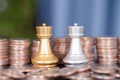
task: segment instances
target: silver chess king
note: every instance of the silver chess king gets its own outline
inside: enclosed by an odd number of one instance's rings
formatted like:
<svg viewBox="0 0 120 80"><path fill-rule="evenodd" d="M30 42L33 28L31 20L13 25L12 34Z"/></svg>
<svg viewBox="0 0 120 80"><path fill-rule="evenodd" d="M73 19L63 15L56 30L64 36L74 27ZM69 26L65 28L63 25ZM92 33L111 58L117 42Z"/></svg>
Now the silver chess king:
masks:
<svg viewBox="0 0 120 80"><path fill-rule="evenodd" d="M69 51L63 60L66 66L70 66L79 65L83 63L88 63L88 60L85 56L82 50L82 48L80 38L81 37L85 34L83 34L84 28L84 26L77 26L77 23L74 23L74 26L69 26L69 34L68 34L71 39L71 43Z"/></svg>

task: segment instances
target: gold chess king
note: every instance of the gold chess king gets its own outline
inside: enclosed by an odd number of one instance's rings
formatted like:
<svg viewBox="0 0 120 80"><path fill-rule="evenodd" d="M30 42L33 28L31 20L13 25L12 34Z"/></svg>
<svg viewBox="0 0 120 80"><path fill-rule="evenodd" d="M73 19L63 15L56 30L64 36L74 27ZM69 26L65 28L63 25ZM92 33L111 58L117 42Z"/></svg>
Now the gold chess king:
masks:
<svg viewBox="0 0 120 80"><path fill-rule="evenodd" d="M32 64L33 62L34 67L55 67L57 65L58 59L53 53L50 46L50 40L49 39L52 35L52 27L50 26L46 26L46 25L44 22L42 26L37 26L36 28L37 32L37 36L40 40L40 43L38 52L36 56L32 59Z"/></svg>

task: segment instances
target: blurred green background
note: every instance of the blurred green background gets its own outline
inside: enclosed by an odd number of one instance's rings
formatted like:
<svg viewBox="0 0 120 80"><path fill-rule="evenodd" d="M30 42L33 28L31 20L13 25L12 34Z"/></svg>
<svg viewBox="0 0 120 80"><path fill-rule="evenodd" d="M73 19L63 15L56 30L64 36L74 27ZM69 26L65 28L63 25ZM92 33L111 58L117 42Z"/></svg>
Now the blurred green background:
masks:
<svg viewBox="0 0 120 80"><path fill-rule="evenodd" d="M13 38L28 38L32 39L36 38L35 29L35 10L36 12L35 7L35 0L0 0L0 37Z"/></svg>

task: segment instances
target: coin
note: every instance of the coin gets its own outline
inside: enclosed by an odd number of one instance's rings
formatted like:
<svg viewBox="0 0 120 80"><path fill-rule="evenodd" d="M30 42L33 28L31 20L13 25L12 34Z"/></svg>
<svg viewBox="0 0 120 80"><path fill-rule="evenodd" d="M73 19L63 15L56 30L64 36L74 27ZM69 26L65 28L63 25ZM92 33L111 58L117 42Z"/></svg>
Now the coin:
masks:
<svg viewBox="0 0 120 80"><path fill-rule="evenodd" d="M104 56L98 56L99 60L99 61L103 61L103 60L105 61L108 60L106 61L111 60L117 60L117 56L108 56L110 55L106 56L102 55Z"/></svg>
<svg viewBox="0 0 120 80"><path fill-rule="evenodd" d="M46 77L57 77L61 75L60 70L61 69L49 69L41 71L41 74L45 76Z"/></svg>
<svg viewBox="0 0 120 80"><path fill-rule="evenodd" d="M66 46L70 43L65 42L59 43L61 42L57 42L53 45L64 46Z"/></svg>
<svg viewBox="0 0 120 80"><path fill-rule="evenodd" d="M60 71L60 75L63 76L68 76L74 74L79 70L73 67L64 67L66 68L62 68Z"/></svg>
<svg viewBox="0 0 120 80"><path fill-rule="evenodd" d="M83 79L87 80L85 79L89 80L90 79L91 80L91 74L88 72L79 72L81 73L72 74L74 75L66 76L66 77L73 80L85 80Z"/></svg>
<svg viewBox="0 0 120 80"><path fill-rule="evenodd" d="M3 74L3 75L10 77L11 78L13 78L22 79L26 77L26 75L22 73L19 73L18 71L10 69L7 69L2 72Z"/></svg>
<svg viewBox="0 0 120 80"><path fill-rule="evenodd" d="M83 72L91 70L90 69L90 65L85 65L87 64L83 65L85 64L81 65L83 64L79 65L78 65L73 68L77 69L77 72Z"/></svg>
<svg viewBox="0 0 120 80"><path fill-rule="evenodd" d="M54 37L53 42L70 42L71 41L70 38L65 37L67 38L64 38L60 37L62 38L58 37L60 38L55 38Z"/></svg>
<svg viewBox="0 0 120 80"><path fill-rule="evenodd" d="M92 74L92 77L96 80L96 79L105 80L115 80L115 76L109 75L104 75L96 74Z"/></svg>
<svg viewBox="0 0 120 80"><path fill-rule="evenodd" d="M68 52L65 51L65 52L54 51L53 53L60 59L63 59L66 55Z"/></svg>
<svg viewBox="0 0 120 80"><path fill-rule="evenodd" d="M14 44L30 44L30 40L28 39L19 39L21 38L17 39L18 38L14 39L10 39L10 42Z"/></svg>
<svg viewBox="0 0 120 80"><path fill-rule="evenodd" d="M88 77L76 76L69 76L68 78L71 80L93 80L93 78L92 77Z"/></svg>
<svg viewBox="0 0 120 80"><path fill-rule="evenodd" d="M92 54L88 54L84 53L86 57L86 58L90 59L88 58L95 58L95 55L91 53Z"/></svg>
<svg viewBox="0 0 120 80"><path fill-rule="evenodd" d="M82 43L87 44L94 44L94 37L84 37L86 36L80 38L80 39Z"/></svg>
<svg viewBox="0 0 120 80"><path fill-rule="evenodd" d="M68 51L69 47L68 49L69 44L64 42L65 43L61 43L57 44L55 42L55 45L53 47L53 51Z"/></svg>
<svg viewBox="0 0 120 80"><path fill-rule="evenodd" d="M25 44L21 43L23 44L18 43L20 44L15 44L11 43L10 46L13 47L19 46L23 47L21 46L28 47L30 46L30 43L26 44L25 42Z"/></svg>
<svg viewBox="0 0 120 80"><path fill-rule="evenodd" d="M104 65L110 65L108 66L112 65L116 65L117 62L115 60L114 62L108 61L101 61L97 63Z"/></svg>
<svg viewBox="0 0 120 80"><path fill-rule="evenodd" d="M30 49L32 49L32 52L37 52L39 48L39 47L34 46Z"/></svg>
<svg viewBox="0 0 120 80"><path fill-rule="evenodd" d="M116 46L111 46L105 47L107 46L102 47L100 46L95 47L98 49L116 49Z"/></svg>
<svg viewBox="0 0 120 80"><path fill-rule="evenodd" d="M109 40L114 42L115 40L116 42L116 37L110 37L104 36L106 37L96 37L97 42L98 42L102 40L104 41L108 41Z"/></svg>
<svg viewBox="0 0 120 80"><path fill-rule="evenodd" d="M108 55L104 54L98 54L97 56L100 58L116 58L117 56L117 54L111 55L113 54L106 54Z"/></svg>
<svg viewBox="0 0 120 80"><path fill-rule="evenodd" d="M100 59L97 61L102 62L108 62L106 61L111 62L116 62L118 60L116 59L106 58L108 59L104 58L106 59Z"/></svg>
<svg viewBox="0 0 120 80"><path fill-rule="evenodd" d="M107 54L112 53L114 54L118 52L117 49L98 49L97 52L100 53L106 53L104 54L109 53Z"/></svg>
<svg viewBox="0 0 120 80"><path fill-rule="evenodd" d="M33 42L32 45L34 46L38 45L37 46L40 44L40 40L36 39L31 42Z"/></svg>
<svg viewBox="0 0 120 80"><path fill-rule="evenodd" d="M94 53L94 48L91 48L91 46L88 48L82 48L83 52L88 53Z"/></svg>
<svg viewBox="0 0 120 80"><path fill-rule="evenodd" d="M80 72L76 74L79 76L85 76L90 77L91 75L90 71L86 71L84 72Z"/></svg>
<svg viewBox="0 0 120 80"><path fill-rule="evenodd" d="M29 57L31 55L28 53L20 53L22 54L16 53L18 54L10 54L10 57L16 57L16 58L20 56L21 57Z"/></svg>
<svg viewBox="0 0 120 80"><path fill-rule="evenodd" d="M0 76L0 80L15 80L7 76L1 75Z"/></svg>
<svg viewBox="0 0 120 80"><path fill-rule="evenodd" d="M26 80L49 80L49 78L47 78L43 75L39 74L41 73L35 73L37 74L32 74L34 75L27 76Z"/></svg>
<svg viewBox="0 0 120 80"><path fill-rule="evenodd" d="M106 67L102 67L102 66L94 66L94 67L91 67L91 71L95 72L96 73L112 74L115 73L115 69L114 68L110 68L106 66ZM106 68L107 67L107 68Z"/></svg>
<svg viewBox="0 0 120 80"><path fill-rule="evenodd" d="M120 78L120 73L115 73L115 77L117 78Z"/></svg>
<svg viewBox="0 0 120 80"><path fill-rule="evenodd" d="M18 46L20 45L14 47L10 47L10 50L24 50L29 49L29 47L23 46Z"/></svg>
<svg viewBox="0 0 120 80"><path fill-rule="evenodd" d="M35 57L39 49L40 40L36 39L37 40L33 40L32 43L31 52L32 50L32 55L31 56L32 58Z"/></svg>
<svg viewBox="0 0 120 80"><path fill-rule="evenodd" d="M23 65L19 66L21 65L12 66L12 65L8 68L10 69L14 69L18 71L21 70L25 70L33 68L32 67L32 65Z"/></svg>
<svg viewBox="0 0 120 80"><path fill-rule="evenodd" d="M8 39L4 38L0 38L0 44L8 44L8 42L9 44Z"/></svg>

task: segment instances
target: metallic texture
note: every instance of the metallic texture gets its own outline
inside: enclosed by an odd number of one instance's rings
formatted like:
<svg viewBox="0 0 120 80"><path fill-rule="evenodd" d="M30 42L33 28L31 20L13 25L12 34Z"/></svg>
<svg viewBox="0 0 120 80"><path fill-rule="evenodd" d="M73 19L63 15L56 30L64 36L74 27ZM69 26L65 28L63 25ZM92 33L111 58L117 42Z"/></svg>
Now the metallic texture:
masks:
<svg viewBox="0 0 120 80"><path fill-rule="evenodd" d="M33 59L32 57L32 62L35 68L36 67L52 67L56 66L56 65L58 61L57 57L53 54L51 48L49 39L52 35L52 27L51 26L47 27L46 24L43 24L43 26L40 26L36 27L37 31L37 36L40 40L40 44L39 49L37 54Z"/></svg>
<svg viewBox="0 0 120 80"><path fill-rule="evenodd" d="M88 58L87 60L82 50L81 41L80 42L80 37L83 36L83 31L84 27L83 26L79 26L78 28L77 24L74 24L74 26L69 27L69 35L71 39L71 42L70 49L68 53L64 59L63 60L65 64L66 62L66 66L73 65L73 67L75 63L76 64L87 63L88 62Z"/></svg>

